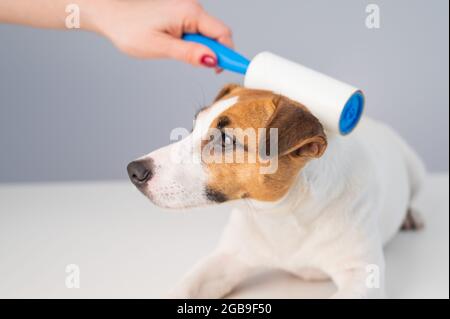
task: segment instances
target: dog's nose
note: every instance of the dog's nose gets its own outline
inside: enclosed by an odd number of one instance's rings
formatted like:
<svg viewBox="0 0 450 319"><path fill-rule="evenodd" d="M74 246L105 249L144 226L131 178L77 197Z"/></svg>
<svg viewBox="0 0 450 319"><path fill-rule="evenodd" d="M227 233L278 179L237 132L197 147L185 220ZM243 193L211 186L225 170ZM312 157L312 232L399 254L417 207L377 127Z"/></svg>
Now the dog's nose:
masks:
<svg viewBox="0 0 450 319"><path fill-rule="evenodd" d="M127 169L130 180L137 186L141 186L147 182L153 177L154 171L153 159L146 159L144 160L134 161L127 165Z"/></svg>

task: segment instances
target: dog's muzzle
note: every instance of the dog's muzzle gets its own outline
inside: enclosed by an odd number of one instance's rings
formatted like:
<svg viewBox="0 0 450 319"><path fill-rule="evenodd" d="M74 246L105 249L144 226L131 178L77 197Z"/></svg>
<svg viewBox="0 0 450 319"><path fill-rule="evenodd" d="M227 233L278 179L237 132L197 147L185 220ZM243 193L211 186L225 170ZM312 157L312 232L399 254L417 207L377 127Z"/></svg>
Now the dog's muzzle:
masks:
<svg viewBox="0 0 450 319"><path fill-rule="evenodd" d="M127 169L128 174L130 179L134 185L138 187L142 186L146 183L151 180L154 174L154 164L152 159L147 159L143 160L134 161L128 164Z"/></svg>

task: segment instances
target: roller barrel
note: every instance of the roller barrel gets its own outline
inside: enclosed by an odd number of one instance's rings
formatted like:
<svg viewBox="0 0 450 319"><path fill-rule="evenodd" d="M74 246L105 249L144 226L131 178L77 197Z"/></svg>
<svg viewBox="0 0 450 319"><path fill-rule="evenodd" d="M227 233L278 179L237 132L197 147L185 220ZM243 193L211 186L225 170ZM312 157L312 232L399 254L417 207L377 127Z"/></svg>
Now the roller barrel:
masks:
<svg viewBox="0 0 450 319"><path fill-rule="evenodd" d="M245 87L255 89L269 90L288 97L299 102L308 108L319 120L322 123L326 130L344 135L351 133L357 125L363 113L364 107L364 95L360 90L352 86L271 53L264 52L259 54L253 59L248 68L245 78Z"/></svg>

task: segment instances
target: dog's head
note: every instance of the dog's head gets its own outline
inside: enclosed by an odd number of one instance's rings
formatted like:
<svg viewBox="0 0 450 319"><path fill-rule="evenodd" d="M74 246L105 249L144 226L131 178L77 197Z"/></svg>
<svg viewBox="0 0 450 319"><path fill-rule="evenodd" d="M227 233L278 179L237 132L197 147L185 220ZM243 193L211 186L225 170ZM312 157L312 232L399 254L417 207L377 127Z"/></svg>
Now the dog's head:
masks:
<svg viewBox="0 0 450 319"><path fill-rule="evenodd" d="M246 198L267 202L276 201L286 194L299 172L309 161L322 155L327 147L327 139L321 124L304 106L287 98L268 91L246 89L237 85L229 85L223 88L212 105L203 109L197 114L193 131L186 137L180 141L153 152L129 164L127 169L131 180L142 193L147 196L157 205L168 208L185 208Z"/></svg>

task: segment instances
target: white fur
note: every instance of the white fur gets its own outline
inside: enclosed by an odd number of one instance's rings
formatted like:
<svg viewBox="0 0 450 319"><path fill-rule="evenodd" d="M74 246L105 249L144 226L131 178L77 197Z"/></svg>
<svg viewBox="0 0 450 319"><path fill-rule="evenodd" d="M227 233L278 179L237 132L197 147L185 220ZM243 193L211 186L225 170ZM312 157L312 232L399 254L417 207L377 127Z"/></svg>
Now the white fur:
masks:
<svg viewBox="0 0 450 319"><path fill-rule="evenodd" d="M424 171L422 164L398 135L387 127L369 119L364 119L356 131L347 137L329 136L329 146L322 158L311 161L300 173L287 195L275 203L265 203L249 200L237 202L219 245L213 253L198 264L169 295L176 298L215 298L222 297L253 272L255 268L272 267L284 270L306 279L320 279L331 277L338 289L335 298L384 297L384 267L383 244L393 237L401 225L412 198L419 190ZM188 193L182 201L198 197L198 183L203 183L206 175L198 169L193 167L186 177L185 188ZM371 276L379 274L379 287L375 288L368 283ZM167 168L168 180L173 178L173 168ZM186 187L186 182L193 183L192 187ZM380 272L374 274L373 268Z"/></svg>
<svg viewBox="0 0 450 319"><path fill-rule="evenodd" d="M189 136L180 141L153 152L141 159L152 158L154 165L154 176L141 191L155 203L161 207L172 208L183 208L203 205L209 203L204 193L204 188L206 184L207 174L201 164L201 141L207 136L209 128L214 119L231 107L236 104L238 97L221 100L199 114L194 130Z"/></svg>
<svg viewBox="0 0 450 319"><path fill-rule="evenodd" d="M208 133L210 127L212 122L221 114L233 106L238 102L239 97L238 96L222 100L217 102L199 114L197 119L195 128L193 133L196 135L200 135L204 139Z"/></svg>

